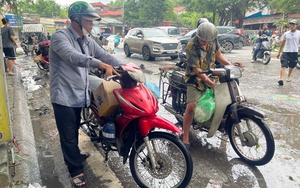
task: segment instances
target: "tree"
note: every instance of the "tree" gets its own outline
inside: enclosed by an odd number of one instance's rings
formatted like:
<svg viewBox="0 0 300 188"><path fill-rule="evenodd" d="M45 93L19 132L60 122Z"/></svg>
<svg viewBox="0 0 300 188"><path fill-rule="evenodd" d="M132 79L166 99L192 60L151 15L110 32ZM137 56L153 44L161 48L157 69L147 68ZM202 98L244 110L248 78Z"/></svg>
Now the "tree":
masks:
<svg viewBox="0 0 300 188"><path fill-rule="evenodd" d="M4 6L5 5L11 6L12 10L11 13L18 14L26 13L37 14L44 17L59 17L66 18L67 14L66 10L61 8L54 0L37 0L35 4L33 0L7 0L1 4L0 2L0 5Z"/></svg>
<svg viewBox="0 0 300 188"><path fill-rule="evenodd" d="M258 8L268 3L268 0L208 0L210 1L204 0L184 0L184 4L185 3L188 5L188 9L191 11L203 13L210 12L212 13L212 17L210 18L211 22L217 25L227 25L230 23L233 25L235 25L231 22L235 22L235 20L239 20L238 21L237 27L242 27L242 26L246 11L251 9Z"/></svg>
<svg viewBox="0 0 300 188"><path fill-rule="evenodd" d="M270 7L271 7L278 10L279 12L286 13L299 13L300 11L300 0L271 0L270 3Z"/></svg>
<svg viewBox="0 0 300 188"><path fill-rule="evenodd" d="M110 1L110 3L106 4L111 7L121 8L123 5L123 1L125 0L117 0L113 1Z"/></svg>
<svg viewBox="0 0 300 188"><path fill-rule="evenodd" d="M127 0L124 6L124 21L126 24L131 26L134 27L139 25L139 15L137 10L139 10L139 6L137 2L139 1L135 0Z"/></svg>
<svg viewBox="0 0 300 188"><path fill-rule="evenodd" d="M125 2L124 9L124 22L129 25L135 27L133 26L149 27L156 26L163 21L165 17L170 17L174 17L174 15L172 16L173 10L169 7L172 5L168 4L172 1L166 0L128 0Z"/></svg>
<svg viewBox="0 0 300 188"><path fill-rule="evenodd" d="M40 14L41 17L46 17L50 18L55 17L60 17L60 12L61 14L60 7L58 4L56 4L54 0L38 0L34 5L34 10L36 14Z"/></svg>

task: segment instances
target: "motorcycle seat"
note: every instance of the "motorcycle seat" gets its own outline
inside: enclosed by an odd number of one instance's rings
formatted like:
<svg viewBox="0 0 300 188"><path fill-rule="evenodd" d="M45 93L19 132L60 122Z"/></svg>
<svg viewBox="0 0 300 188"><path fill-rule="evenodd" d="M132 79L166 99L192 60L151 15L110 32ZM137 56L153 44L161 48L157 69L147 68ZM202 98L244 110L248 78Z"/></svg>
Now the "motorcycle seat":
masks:
<svg viewBox="0 0 300 188"><path fill-rule="evenodd" d="M89 90L92 92L94 92L104 80L104 79L98 77L93 75L88 75L89 85Z"/></svg>

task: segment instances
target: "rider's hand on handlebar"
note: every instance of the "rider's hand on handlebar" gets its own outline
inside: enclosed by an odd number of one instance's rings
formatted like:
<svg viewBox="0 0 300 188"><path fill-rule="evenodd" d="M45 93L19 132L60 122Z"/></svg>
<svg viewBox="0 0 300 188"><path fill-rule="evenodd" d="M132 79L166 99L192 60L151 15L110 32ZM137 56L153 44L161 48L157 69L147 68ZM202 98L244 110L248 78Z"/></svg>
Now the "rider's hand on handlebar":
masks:
<svg viewBox="0 0 300 188"><path fill-rule="evenodd" d="M242 62L234 62L233 65L235 66L239 66L237 67L243 68L244 66Z"/></svg>
<svg viewBox="0 0 300 188"><path fill-rule="evenodd" d="M112 76L114 74L120 76L118 72L110 65L106 64L102 62L100 62L100 69L105 70L105 75L104 75L105 77Z"/></svg>
<svg viewBox="0 0 300 188"><path fill-rule="evenodd" d="M233 65L236 66L240 67L242 71L244 70L244 66L242 62L234 62Z"/></svg>

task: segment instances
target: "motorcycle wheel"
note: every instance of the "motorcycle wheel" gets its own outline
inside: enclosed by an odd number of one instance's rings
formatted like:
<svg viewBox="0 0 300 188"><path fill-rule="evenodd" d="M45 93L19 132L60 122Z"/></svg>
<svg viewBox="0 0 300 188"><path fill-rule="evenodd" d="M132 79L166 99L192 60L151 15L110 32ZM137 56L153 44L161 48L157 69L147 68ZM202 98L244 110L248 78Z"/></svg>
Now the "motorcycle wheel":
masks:
<svg viewBox="0 0 300 188"><path fill-rule="evenodd" d="M83 108L81 113L81 117L83 121L82 123L81 121L81 125L80 127L83 132L90 137L97 137L99 136L99 132L94 130L97 127L99 127L98 121L94 115L91 109L89 108Z"/></svg>
<svg viewBox="0 0 300 188"><path fill-rule="evenodd" d="M27 57L28 55L29 49L24 46L22 46L23 50L26 55Z"/></svg>
<svg viewBox="0 0 300 188"><path fill-rule="evenodd" d="M263 165L268 163L273 157L275 150L275 145L273 136L270 130L265 123L261 120L251 115L243 115L239 124L241 129L241 133L245 136L246 141L243 142L240 137L237 129L235 124L230 124L229 131L228 135L232 146L235 151L240 157L242 159L248 163L252 165Z"/></svg>
<svg viewBox="0 0 300 188"><path fill-rule="evenodd" d="M298 63L296 64L296 68L299 69L300 69L300 54L298 52Z"/></svg>
<svg viewBox="0 0 300 188"><path fill-rule="evenodd" d="M262 59L262 63L265 65L266 65L270 62L271 58L270 54L264 54Z"/></svg>
<svg viewBox="0 0 300 188"><path fill-rule="evenodd" d="M159 167L155 169L151 163L149 155L149 152L143 139L140 139L133 147L131 151L130 158L130 167L132 175L134 179L139 186L143 188L154 187L186 187L189 183L191 179L193 171L193 164L191 156L186 147L174 136L168 133L162 132L152 132L148 134L151 150L154 157Z"/></svg>
<svg viewBox="0 0 300 188"><path fill-rule="evenodd" d="M37 64L40 69L47 72L49 71L49 65L46 65L48 64L38 62Z"/></svg>

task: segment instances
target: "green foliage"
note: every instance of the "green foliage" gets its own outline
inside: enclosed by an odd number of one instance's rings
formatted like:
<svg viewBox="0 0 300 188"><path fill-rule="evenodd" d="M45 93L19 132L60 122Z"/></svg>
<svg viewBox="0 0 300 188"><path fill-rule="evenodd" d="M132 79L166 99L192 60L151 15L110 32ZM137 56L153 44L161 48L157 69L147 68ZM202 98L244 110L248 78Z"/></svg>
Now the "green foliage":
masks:
<svg viewBox="0 0 300 188"><path fill-rule="evenodd" d="M289 28L289 25L290 19L281 19L281 20L274 22L274 25L278 27L284 26L282 27L286 28ZM300 20L297 21L300 22Z"/></svg>
<svg viewBox="0 0 300 188"><path fill-rule="evenodd" d="M41 15L39 16L46 17L56 17L60 16L60 6L56 4L54 0L36 0L38 1L34 4L35 12L36 13Z"/></svg>
<svg viewBox="0 0 300 188"><path fill-rule="evenodd" d="M113 7L121 8L123 5L123 4L122 0L117 0L113 1L109 1L111 2L107 4L108 6Z"/></svg>
<svg viewBox="0 0 300 188"><path fill-rule="evenodd" d="M262 0L264 1L258 0L208 0L210 1L204 0L184 0L184 2L187 6L189 11L197 12L202 13L211 13L213 17L209 20L212 22L216 25L227 25L232 24L231 20L234 24L235 20L238 20L238 27L241 27L245 16L246 11L249 10L260 7L268 2L268 0Z"/></svg>
<svg viewBox="0 0 300 188"><path fill-rule="evenodd" d="M203 13L189 12L185 12L187 13L183 13L178 16L178 21L181 26L189 28L196 28L196 23L199 18L204 17L208 19L209 20L211 20L212 16L212 14L211 13L201 14Z"/></svg>
<svg viewBox="0 0 300 188"><path fill-rule="evenodd" d="M172 1L160 0L128 0L125 2L124 9L125 7L124 16L124 22L128 25L135 27L139 26L144 27L151 27L156 26L160 23L166 18L175 19L176 17L170 4L168 4Z"/></svg>
<svg viewBox="0 0 300 188"><path fill-rule="evenodd" d="M18 14L28 13L33 14L38 14L42 17L58 17L65 18L67 17L66 10L61 8L54 0L38 0L34 2L33 0L8 0L3 3L2 2L2 7L5 4L5 5L9 5L13 8L11 13Z"/></svg>
<svg viewBox="0 0 300 188"><path fill-rule="evenodd" d="M295 13L299 13L300 11L300 0L270 0L270 7L272 7L276 9L280 12Z"/></svg>

